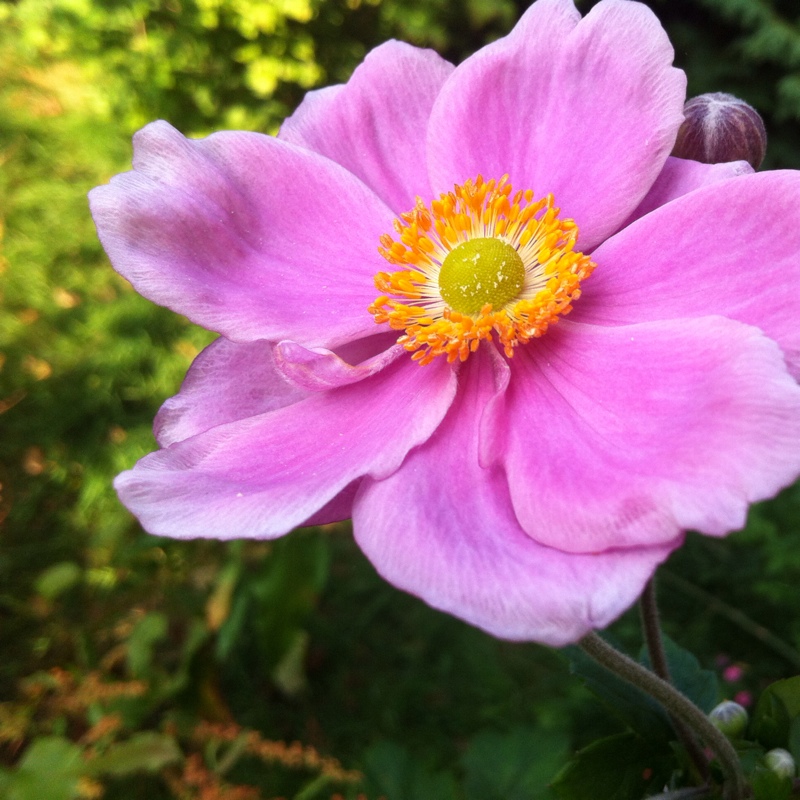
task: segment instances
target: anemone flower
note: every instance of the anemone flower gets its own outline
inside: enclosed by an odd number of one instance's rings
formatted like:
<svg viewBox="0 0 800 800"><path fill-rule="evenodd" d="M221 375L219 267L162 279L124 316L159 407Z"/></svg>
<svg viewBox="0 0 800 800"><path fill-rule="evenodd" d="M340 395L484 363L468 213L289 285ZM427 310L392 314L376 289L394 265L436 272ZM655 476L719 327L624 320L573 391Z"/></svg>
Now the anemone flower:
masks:
<svg viewBox="0 0 800 800"><path fill-rule="evenodd" d="M744 163L709 165L669 157L682 119L685 81L664 31L646 6L626 0L602 0L582 19L571 0L537 0L510 33L455 67L431 51L392 41L371 51L347 83L311 92L275 136L225 131L191 141L161 121L135 135L133 169L91 192L98 233L114 267L143 295L221 334L194 362L178 394L165 402L154 423L160 449L115 480L119 496L149 532L163 536L271 539L299 527L352 518L355 539L379 572L393 584L499 637L563 645L611 622L637 598L647 580L690 528L717 537L743 526L748 504L771 496L800 474L800 331L796 283L800 269L800 174L791 171L756 174Z"/></svg>

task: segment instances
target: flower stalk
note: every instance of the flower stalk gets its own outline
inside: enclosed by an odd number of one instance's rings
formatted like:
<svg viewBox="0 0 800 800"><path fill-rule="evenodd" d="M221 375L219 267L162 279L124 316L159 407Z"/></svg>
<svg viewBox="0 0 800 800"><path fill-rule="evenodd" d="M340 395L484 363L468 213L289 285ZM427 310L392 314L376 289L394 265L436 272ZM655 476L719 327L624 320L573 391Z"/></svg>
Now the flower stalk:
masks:
<svg viewBox="0 0 800 800"><path fill-rule="evenodd" d="M579 643L582 649L600 664L660 702L668 712L682 721L715 753L725 778L725 800L745 800L747 785L736 751L728 740L711 722L704 713L679 691L665 680L614 648L593 632L583 637Z"/></svg>
<svg viewBox="0 0 800 800"><path fill-rule="evenodd" d="M655 581L654 577L646 585L640 600L640 614L644 636L652 668L656 675L668 683L672 683L666 654L661 633L660 616L657 604ZM670 713L670 720L677 735L702 779L707 782L709 776L708 761L690 728L678 717Z"/></svg>

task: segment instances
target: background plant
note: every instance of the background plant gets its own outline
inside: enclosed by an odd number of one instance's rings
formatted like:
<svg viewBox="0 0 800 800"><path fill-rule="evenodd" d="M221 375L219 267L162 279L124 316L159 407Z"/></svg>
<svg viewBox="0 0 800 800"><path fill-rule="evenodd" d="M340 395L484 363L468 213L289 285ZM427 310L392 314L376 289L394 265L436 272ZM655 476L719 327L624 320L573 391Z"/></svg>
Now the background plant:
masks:
<svg viewBox="0 0 800 800"><path fill-rule="evenodd" d="M22 0L0 2L0 515L0 792L14 800L90 798L320 798L522 800L549 797L636 800L670 780L680 782L689 768L671 748L663 716L634 695L621 704L611 685L576 653L498 642L384 585L354 546L344 525L315 530L272 544L165 541L143 535L112 494L110 478L152 448L151 419L210 335L141 299L108 267L88 214L85 191L128 167L132 131L159 116L193 136L228 126L273 132L309 88L344 80L367 50L392 36L435 48L455 62L510 29L526 5L506 0ZM800 490L795 488L753 511L746 531L724 541L695 538L669 561L660 583L666 630L681 644L671 650L677 674L707 711L724 695L750 702L765 696L749 738L754 770L765 747L800 747L794 683L764 688L800 672ZM763 112L771 135L767 167L800 167L800 13L792 0L652 0L690 77L690 94L729 90ZM623 646L639 650L635 613L613 628Z"/></svg>

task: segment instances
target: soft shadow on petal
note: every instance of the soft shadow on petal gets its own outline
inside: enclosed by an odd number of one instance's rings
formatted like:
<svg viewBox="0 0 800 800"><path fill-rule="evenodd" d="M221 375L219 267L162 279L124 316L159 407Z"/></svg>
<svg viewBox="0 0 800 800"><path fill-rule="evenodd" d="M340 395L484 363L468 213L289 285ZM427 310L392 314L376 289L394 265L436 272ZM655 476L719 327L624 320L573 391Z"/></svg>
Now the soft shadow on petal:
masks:
<svg viewBox="0 0 800 800"><path fill-rule="evenodd" d="M613 547L662 544L672 541L681 530L692 529L715 536L744 526L748 504L772 496L800 476L800 388L787 372L779 347L755 328L718 317L710 317L618 327L601 327L565 322L513 356L511 382L492 419L497 462L505 466L516 515L525 529L537 542L572 552L597 552Z"/></svg>
<svg viewBox="0 0 800 800"><path fill-rule="evenodd" d="M753 173L753 169L746 161L738 161L715 164L706 164L695 161L669 157L652 187L623 227L661 206L695 190L726 180Z"/></svg>
<svg viewBox="0 0 800 800"><path fill-rule="evenodd" d="M685 74L672 67L673 50L655 15L643 4L619 0L602 0L582 21L571 0L540 0L529 9L509 36L484 48L459 66L443 87L432 112L428 135L428 164L434 191L449 191L453 185L481 173L487 180L508 173L515 189L531 189L540 197L552 192L563 216L574 218L580 230L579 249L590 250L627 220L657 177L670 152L683 117Z"/></svg>
<svg viewBox="0 0 800 800"><path fill-rule="evenodd" d="M265 341L236 343L221 337L199 354L189 369L178 394L168 399L159 410L154 423L154 433L160 446L165 447L196 435L216 426L258 415L295 403L308 396L308 391L289 381L275 364L275 345Z"/></svg>
<svg viewBox="0 0 800 800"><path fill-rule="evenodd" d="M689 193L645 216L604 243L592 256L599 266L582 287L585 291L575 307L571 320L612 325L652 320L719 314L759 327L782 346L793 375L800 377L800 256L800 227L797 223L797 210L800 206L800 172L788 171L746 175Z"/></svg>
<svg viewBox="0 0 800 800"><path fill-rule="evenodd" d="M409 450L430 438L452 402L456 380L452 366L438 362L423 368L407 359L398 361L375 376L333 391L316 393L305 399L268 413L219 426L143 458L134 469L121 474L114 483L122 501L140 520L144 528L153 534L178 537L267 538L279 536L307 520L353 481L366 474L381 478L396 470Z"/></svg>
<svg viewBox="0 0 800 800"><path fill-rule="evenodd" d="M394 215L368 187L341 166L308 150L266 136L245 132L219 132L203 140L188 140L163 121L146 126L134 139L134 169L91 191L90 202L99 235L114 267L145 297L176 310L205 327L236 340L291 339L310 346L332 347L374 333L374 321L366 307L376 298L373 277L385 264L377 251L379 236L390 229Z"/></svg>
<svg viewBox="0 0 800 800"><path fill-rule="evenodd" d="M302 389L309 391L324 391L353 383L364 379L379 372L401 357L409 358L409 354L402 346L395 344L355 364L351 364L335 353L321 348L309 349L290 341L277 343L276 352L276 364L283 376Z"/></svg>
<svg viewBox="0 0 800 800"><path fill-rule="evenodd" d="M485 345L461 368L459 394L444 422L429 441L411 453L397 472L382 481L365 480L353 508L355 537L369 559L389 582L422 598L426 602L502 638L537 641L558 647L575 641L591 629L606 626L635 601L654 569L680 541L682 537L658 547L615 550L589 555L575 555L538 544L521 529L512 509L506 480L501 469L483 469L477 464L478 426L485 403L502 388L503 376L491 363L490 347Z"/></svg>
<svg viewBox="0 0 800 800"><path fill-rule="evenodd" d="M283 123L278 137L299 145L308 147L340 164L359 177L398 214L412 209L417 195L430 199L430 189L425 160L425 134L433 102L453 66L433 51L420 49L398 41L390 41L372 50L357 68L346 85L329 88L309 93L294 114Z"/></svg>
<svg viewBox="0 0 800 800"><path fill-rule="evenodd" d="M350 519L352 515L353 502L363 480L359 478L345 488L331 500L300 525L305 527L325 525Z"/></svg>

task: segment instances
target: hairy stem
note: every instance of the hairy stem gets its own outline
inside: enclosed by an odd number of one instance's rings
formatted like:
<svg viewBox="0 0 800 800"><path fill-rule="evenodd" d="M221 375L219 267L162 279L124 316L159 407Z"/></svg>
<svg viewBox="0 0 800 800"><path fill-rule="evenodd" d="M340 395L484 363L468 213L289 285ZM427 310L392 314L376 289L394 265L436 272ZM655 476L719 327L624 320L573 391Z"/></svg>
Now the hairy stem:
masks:
<svg viewBox="0 0 800 800"><path fill-rule="evenodd" d="M655 579L651 579L646 585L640 600L640 611L643 630L652 668L656 675L666 682L671 683L668 663L661 633L660 617L657 603ZM709 767L707 759L690 728L678 717L670 713L670 720L676 733L703 780L707 781L709 777Z"/></svg>
<svg viewBox="0 0 800 800"><path fill-rule="evenodd" d="M666 681L670 681L669 668L661 634L660 617L656 599L655 580L651 579L647 583L640 599L640 613L643 630L652 668L657 675Z"/></svg>
<svg viewBox="0 0 800 800"><path fill-rule="evenodd" d="M579 643L582 649L604 667L645 692L662 704L667 711L685 723L716 755L725 778L725 800L745 800L747 785L736 751L726 737L716 728L702 711L670 684L632 659L618 651L593 632L585 636Z"/></svg>

